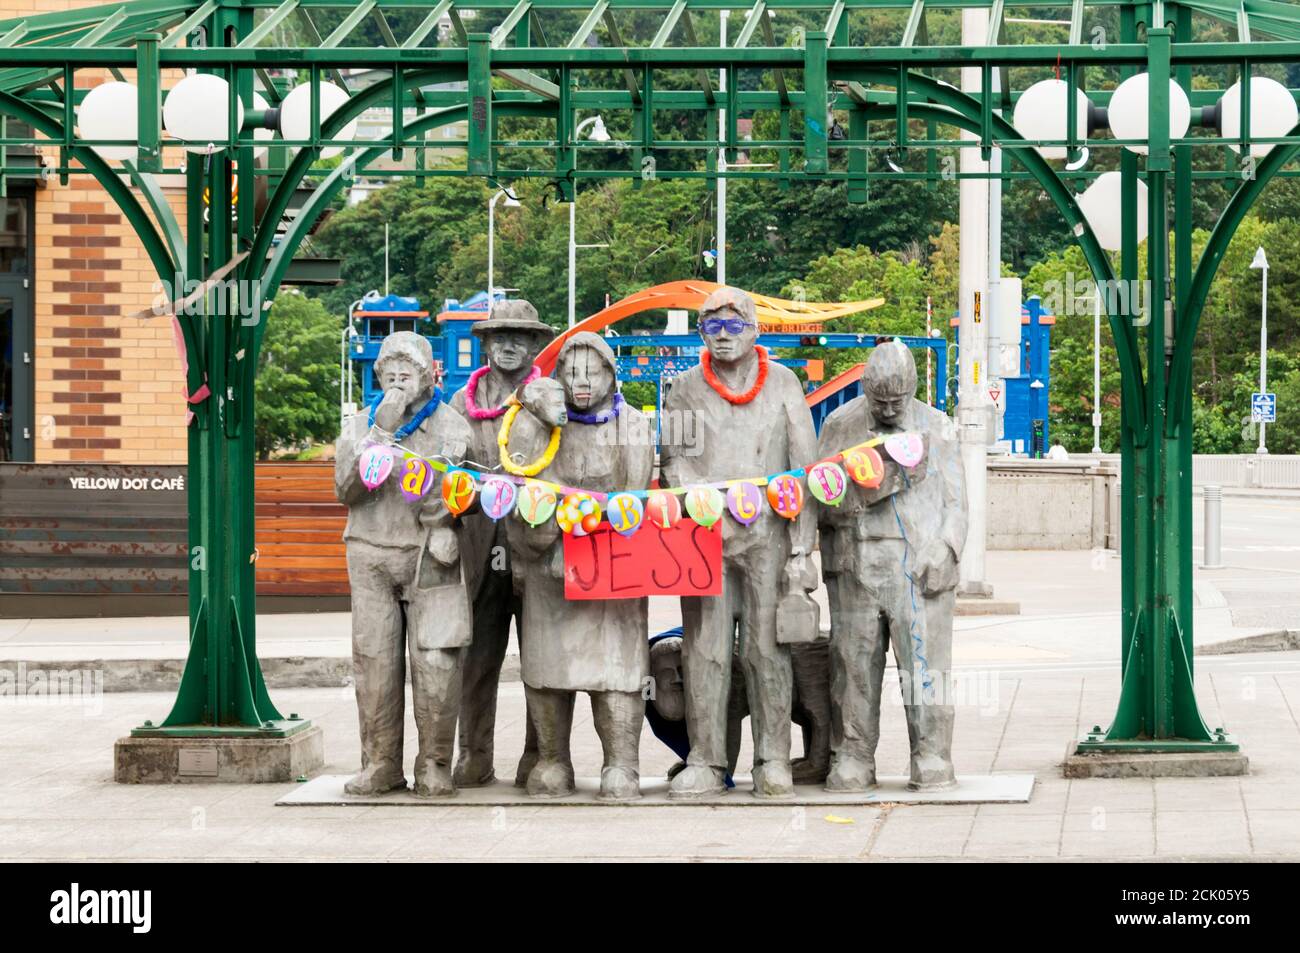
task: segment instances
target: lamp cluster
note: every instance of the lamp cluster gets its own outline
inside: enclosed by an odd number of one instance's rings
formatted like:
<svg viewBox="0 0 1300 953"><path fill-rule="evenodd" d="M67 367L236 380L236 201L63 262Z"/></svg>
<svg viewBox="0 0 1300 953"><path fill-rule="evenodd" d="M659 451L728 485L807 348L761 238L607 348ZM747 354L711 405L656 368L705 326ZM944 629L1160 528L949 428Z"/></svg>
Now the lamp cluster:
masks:
<svg viewBox="0 0 1300 953"><path fill-rule="evenodd" d="M188 152L204 153L225 148L213 144L228 140L230 93L228 81L215 75L194 73L180 80L167 94L162 110L162 126L173 139L181 141ZM86 94L78 109L77 120L81 138L89 140L138 140L138 90L132 83L113 81L100 84ZM277 128L284 140L299 141L310 139L312 86L305 84L291 89L275 111L258 91L252 94L253 108L266 116L268 122L254 131L254 141L271 141ZM319 117L321 124L350 98L347 91L332 83L318 83ZM94 150L105 159L137 161L138 147L130 145L95 145ZM245 117L243 103L236 97L236 129L242 129ZM346 139L353 137L358 123L354 118L336 137ZM321 157L328 158L342 153L343 147L331 146L321 149ZM256 159L266 155L267 146L255 149Z"/></svg>
<svg viewBox="0 0 1300 953"><path fill-rule="evenodd" d="M1096 107L1082 90L1076 89L1076 140L1085 141L1091 131L1108 127L1116 139L1126 140L1124 147L1139 155L1148 155L1149 123L1149 74L1141 73L1124 80L1113 92L1107 109ZM1030 141L1054 141L1068 139L1068 84L1057 77L1034 84L1021 94L1013 112L1013 125L1020 134ZM1249 91L1251 133L1265 139L1285 136L1295 127L1300 116L1294 97L1284 85L1266 77L1251 77ZM1119 218L1121 177L1119 172L1108 172L1098 176L1078 198L1078 204L1103 249L1119 250L1122 240ZM1235 139L1241 136L1242 86L1240 80L1225 92L1217 104L1204 110L1202 124L1216 127L1224 138ZM1170 79L1167 110L1170 140L1186 137L1192 121L1192 108L1185 90ZM1146 184L1138 181L1138 242L1147 237ZM1044 159L1067 159L1065 146L1035 146ZM1265 157L1276 144L1251 142L1250 153L1253 158ZM1234 151L1240 152L1240 145L1229 144Z"/></svg>

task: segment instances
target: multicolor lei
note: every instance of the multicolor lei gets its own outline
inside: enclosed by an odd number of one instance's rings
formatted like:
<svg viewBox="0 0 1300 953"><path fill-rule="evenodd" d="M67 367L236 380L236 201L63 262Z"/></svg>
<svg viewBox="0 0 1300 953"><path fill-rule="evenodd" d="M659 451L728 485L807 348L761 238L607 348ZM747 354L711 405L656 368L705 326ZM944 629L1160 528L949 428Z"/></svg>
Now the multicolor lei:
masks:
<svg viewBox="0 0 1300 953"><path fill-rule="evenodd" d="M499 457L501 466L507 473L522 477L533 477L550 465L558 451L562 430L559 426L553 428L548 445L540 457L532 463L524 465L515 464L508 451L509 436L515 420L522 406L512 395L508 402L508 407L498 435Z"/></svg>
<svg viewBox="0 0 1300 953"><path fill-rule="evenodd" d="M477 420L489 420L498 418L506 412L506 404L491 410L482 410L475 401L479 381L491 370L490 366L485 366L471 373L465 389L465 403L466 411L471 418ZM539 378L541 373L540 369L537 365L533 365L530 371L519 386L523 387Z"/></svg>
<svg viewBox="0 0 1300 953"><path fill-rule="evenodd" d="M418 411L410 421L393 433L393 440L398 441L410 436L431 414L435 412L441 400L441 390L435 386L432 397L426 405ZM368 420L369 426L374 427L377 410L383 399L385 392L378 392L369 406Z"/></svg>
<svg viewBox="0 0 1300 953"><path fill-rule="evenodd" d="M762 389L768 376L769 366L768 354L766 348L756 345L755 350L758 356L759 366L755 384L744 393L738 394L726 387L712 369L712 355L707 349L701 352L700 361L703 376L708 384L723 398L734 405L742 405L753 401Z"/></svg>
<svg viewBox="0 0 1300 953"><path fill-rule="evenodd" d="M618 417L624 404L624 399L621 393L615 393L611 409L600 413L591 414L575 412L570 409L567 413L568 422L592 425L602 424Z"/></svg>

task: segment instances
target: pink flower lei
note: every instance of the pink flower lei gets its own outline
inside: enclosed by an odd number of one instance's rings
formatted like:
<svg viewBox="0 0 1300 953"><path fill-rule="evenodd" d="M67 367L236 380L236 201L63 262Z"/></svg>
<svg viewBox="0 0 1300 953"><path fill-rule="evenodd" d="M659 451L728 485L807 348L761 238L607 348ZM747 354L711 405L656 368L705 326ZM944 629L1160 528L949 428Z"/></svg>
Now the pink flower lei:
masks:
<svg viewBox="0 0 1300 953"><path fill-rule="evenodd" d="M482 377L490 371L490 366L485 366L473 372L470 376L465 389L465 401L466 411L473 420L489 420L498 418L505 413L506 409L504 405L491 410L483 410L476 405L475 398L478 384ZM519 386L524 386L540 377L540 369L537 365L533 365L529 373Z"/></svg>

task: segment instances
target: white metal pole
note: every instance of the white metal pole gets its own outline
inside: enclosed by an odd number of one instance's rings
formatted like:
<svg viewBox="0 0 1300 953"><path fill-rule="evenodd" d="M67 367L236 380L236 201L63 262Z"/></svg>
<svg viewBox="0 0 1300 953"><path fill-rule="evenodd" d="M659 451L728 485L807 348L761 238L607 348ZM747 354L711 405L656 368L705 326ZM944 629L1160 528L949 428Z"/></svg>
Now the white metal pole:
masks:
<svg viewBox="0 0 1300 953"><path fill-rule="evenodd" d="M1267 393L1267 290L1268 266L1265 262L1262 268L1261 332L1260 337L1260 381L1259 385L1261 395ZM1261 420L1259 427L1259 444L1256 452L1262 455L1268 453L1265 438L1266 424Z"/></svg>
<svg viewBox="0 0 1300 953"><path fill-rule="evenodd" d="M727 181L724 174L727 168L725 147L719 147L718 154L717 204L716 243L716 282L726 285L726 213ZM719 28L720 32L720 46L725 47L727 43L727 26L730 10L720 10ZM725 138L726 120L726 108L720 108L718 112L718 123L719 139ZM719 102L725 102L726 82L726 70L719 68Z"/></svg>
<svg viewBox="0 0 1300 953"><path fill-rule="evenodd" d="M984 322L987 339L988 380L982 387L984 394L998 388L1001 377L1001 346L999 326L1002 319L1001 272L1002 184L1000 176L988 178L987 184L988 204L987 208L988 234L987 245L988 259L987 282L988 290L987 311ZM990 408L989 424L993 427L993 439L1002 438L1001 415L995 402L989 400ZM1002 168L1001 149L993 148L990 153L989 172L1000 173ZM991 91L995 94L1000 91L999 71L993 70L991 74Z"/></svg>
<svg viewBox="0 0 1300 953"><path fill-rule="evenodd" d="M926 351L926 401L928 405L934 406L933 391L933 372L932 368L933 356L933 349L927 344ZM926 323L925 328L926 338L928 343L932 339L933 309L932 297L927 295L926 302Z"/></svg>
<svg viewBox="0 0 1300 953"><path fill-rule="evenodd" d="M494 301L494 211L496 202L501 193L497 192L489 201L488 246L487 279L488 313L492 312Z"/></svg>
<svg viewBox="0 0 1300 953"><path fill-rule="evenodd" d="M390 281L390 267L389 244L389 223L385 223L385 243L384 254L385 276L385 296L389 295Z"/></svg>
<svg viewBox="0 0 1300 953"><path fill-rule="evenodd" d="M1093 413L1092 418L1094 437L1092 452L1101 454L1100 440L1102 418L1100 402L1100 357L1101 335L1101 312L1100 289L1098 287L1094 303L1094 349Z"/></svg>
<svg viewBox="0 0 1300 953"><path fill-rule="evenodd" d="M987 352L986 328L990 315L984 293L988 271L988 187L978 178L962 178L959 183L959 268L960 366L958 420L968 505L968 530L960 564L959 595L992 595L992 588L984 581L987 525ZM989 20L988 9L962 9L962 43L966 46L981 46L986 44ZM966 145L960 149L960 169L963 174L987 172L989 165L981 160L977 146ZM967 92L979 91L981 84L979 67L962 67L961 88ZM975 134L963 133L961 138L976 143Z"/></svg>
<svg viewBox="0 0 1300 953"><path fill-rule="evenodd" d="M573 201L569 203L568 273L568 328L574 328L576 315L576 242L575 238L576 220L576 207L577 193L575 188Z"/></svg>

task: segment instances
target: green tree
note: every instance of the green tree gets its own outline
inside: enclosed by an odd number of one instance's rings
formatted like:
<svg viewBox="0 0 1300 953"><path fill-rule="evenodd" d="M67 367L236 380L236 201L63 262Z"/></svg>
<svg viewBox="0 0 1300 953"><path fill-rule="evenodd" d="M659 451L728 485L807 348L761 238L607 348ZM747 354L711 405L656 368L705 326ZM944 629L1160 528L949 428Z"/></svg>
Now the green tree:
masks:
<svg viewBox="0 0 1300 953"><path fill-rule="evenodd" d="M260 459L267 459L276 449L297 448L309 443L332 441L338 435L339 343L343 320L328 312L320 300L308 298L294 290L286 290L277 296L270 311L255 384L257 407L255 430L256 449Z"/></svg>

